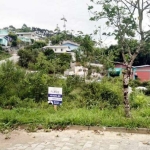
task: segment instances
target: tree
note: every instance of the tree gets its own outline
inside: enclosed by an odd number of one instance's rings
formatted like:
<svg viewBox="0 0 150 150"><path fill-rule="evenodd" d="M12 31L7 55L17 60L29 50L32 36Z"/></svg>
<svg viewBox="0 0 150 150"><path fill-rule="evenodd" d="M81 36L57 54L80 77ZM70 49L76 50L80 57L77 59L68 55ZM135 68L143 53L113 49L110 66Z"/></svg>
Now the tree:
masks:
<svg viewBox="0 0 150 150"><path fill-rule="evenodd" d="M53 49L45 49L43 53L44 53L47 58L47 60L55 59L56 54L54 53Z"/></svg>
<svg viewBox="0 0 150 150"><path fill-rule="evenodd" d="M133 63L133 66L148 65L150 65L150 42L148 41L145 42L145 47L142 53L138 53L140 54L138 55ZM119 49L118 45L112 45L110 46L108 47L110 48L106 48L104 52L105 55L110 55L108 54L112 53L114 57L114 61L117 62L123 62L123 60L122 56L121 51L117 50ZM136 49L138 42L137 40L133 40L127 41L127 40L125 41L129 43L127 44L131 46L130 47L132 50L133 51Z"/></svg>
<svg viewBox="0 0 150 150"><path fill-rule="evenodd" d="M22 32L31 32L32 31L30 27L29 27L25 24L23 24L21 29L19 30Z"/></svg>
<svg viewBox="0 0 150 150"><path fill-rule="evenodd" d="M8 36L12 39L11 45L12 47L16 47L18 44L17 39L17 35L11 32L10 32Z"/></svg>
<svg viewBox="0 0 150 150"><path fill-rule="evenodd" d="M89 35L85 35L85 37L83 38L80 46L83 48L83 51L86 56L86 57L90 57L89 56L93 51L93 49L94 43Z"/></svg>
<svg viewBox="0 0 150 150"><path fill-rule="evenodd" d="M130 117L130 107L128 93L128 89L130 78L132 74L132 66L135 60L139 53L143 53L142 52L145 48L145 44L150 35L150 32L149 27L148 28L144 27L144 22L148 16L150 12L150 1L148 0L138 0L134 1L126 0L102 0L100 1L96 0L92 0L90 1L94 3L92 4L100 5L101 12L95 11L93 13L92 9L95 7L89 5L88 9L95 15L90 19L95 21L103 18L103 21L106 21L107 26L113 28L107 33L103 33L103 35L111 36L112 35L118 42L118 51L120 51L122 55L123 60L123 64L127 67L126 68L123 73L123 81L124 97L125 113L126 117ZM134 39L138 39L138 43L133 51L131 47L128 43L126 39L129 41ZM149 25L147 25L150 26L150 22Z"/></svg>
<svg viewBox="0 0 150 150"><path fill-rule="evenodd" d="M38 49L23 49L22 51L22 49L18 51L18 55L20 56L18 64L23 67L28 68L29 63L31 63L35 64L36 63L36 59L38 55L39 51Z"/></svg>
<svg viewBox="0 0 150 150"><path fill-rule="evenodd" d="M15 31L16 29L14 26L10 25L9 28L10 31Z"/></svg>

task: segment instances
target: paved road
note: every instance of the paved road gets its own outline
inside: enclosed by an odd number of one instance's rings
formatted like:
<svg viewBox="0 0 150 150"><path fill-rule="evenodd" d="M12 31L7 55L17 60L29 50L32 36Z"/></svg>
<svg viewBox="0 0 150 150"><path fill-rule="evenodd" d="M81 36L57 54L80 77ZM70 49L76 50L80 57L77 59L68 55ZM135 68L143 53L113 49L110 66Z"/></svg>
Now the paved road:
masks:
<svg viewBox="0 0 150 150"><path fill-rule="evenodd" d="M13 61L15 63L19 60L19 56L18 55L14 53L14 55L13 53L11 57L4 60L2 60L1 59L0 64L4 63L8 60Z"/></svg>
<svg viewBox="0 0 150 150"><path fill-rule="evenodd" d="M28 133L24 131L13 131L10 135L6 135L0 134L0 150L150 150L150 135L142 134L135 134L123 133L111 132L89 131L88 131L67 130L63 131L57 131L45 132L39 131L35 133Z"/></svg>

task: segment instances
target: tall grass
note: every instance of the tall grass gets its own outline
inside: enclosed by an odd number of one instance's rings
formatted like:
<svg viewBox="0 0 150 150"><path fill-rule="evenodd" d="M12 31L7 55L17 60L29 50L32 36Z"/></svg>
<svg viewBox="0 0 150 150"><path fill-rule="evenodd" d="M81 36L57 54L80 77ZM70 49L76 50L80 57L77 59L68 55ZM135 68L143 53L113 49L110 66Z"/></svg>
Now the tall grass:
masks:
<svg viewBox="0 0 150 150"><path fill-rule="evenodd" d="M57 126L77 125L94 126L118 127L136 128L137 127L150 128L150 110L147 108L142 108L138 110L132 110L132 117L130 118L125 118L123 114L125 110L121 106L115 109L110 109L106 108L102 110L97 109L99 108L94 108L89 110L85 108L79 108L67 109L63 106L59 107L57 112L54 110L53 106L48 106L48 104L43 102L42 107L38 106L34 108L15 108L11 110L1 109L0 110L0 127L1 129L14 127L14 125L31 125L31 124L36 126L41 125L45 128L53 128Z"/></svg>

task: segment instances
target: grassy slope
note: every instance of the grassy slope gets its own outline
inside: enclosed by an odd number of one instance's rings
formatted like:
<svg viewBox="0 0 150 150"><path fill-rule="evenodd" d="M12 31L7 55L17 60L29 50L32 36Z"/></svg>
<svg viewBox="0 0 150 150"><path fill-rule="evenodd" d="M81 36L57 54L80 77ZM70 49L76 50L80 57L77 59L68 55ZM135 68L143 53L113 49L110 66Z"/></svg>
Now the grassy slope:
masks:
<svg viewBox="0 0 150 150"><path fill-rule="evenodd" d="M32 124L36 125L41 124L46 128L51 128L57 125L63 126L68 125L84 125L99 126L116 127L120 127L135 128L137 127L150 128L150 109L148 108L141 109L137 110L132 110L132 118L125 118L123 115L123 109L122 107L115 109L105 109L103 110L95 109L88 110L84 108L64 109L66 108L62 107L61 109L60 107L56 113L51 105L47 107L44 103L44 107L38 108L40 107L34 108L15 108L11 110L1 109L0 110L0 129L13 126L15 124L20 125L29 124L27 125Z"/></svg>

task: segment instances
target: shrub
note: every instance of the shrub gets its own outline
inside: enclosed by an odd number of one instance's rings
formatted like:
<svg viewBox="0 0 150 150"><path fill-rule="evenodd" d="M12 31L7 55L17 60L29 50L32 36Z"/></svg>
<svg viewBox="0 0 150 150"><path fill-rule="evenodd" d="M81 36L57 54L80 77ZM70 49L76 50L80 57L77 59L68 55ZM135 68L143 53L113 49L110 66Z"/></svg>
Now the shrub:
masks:
<svg viewBox="0 0 150 150"><path fill-rule="evenodd" d="M107 101L109 104L114 106L115 107L121 104L123 99L122 95L122 91L117 87L114 85L112 87L112 84L103 84L101 87L101 94L102 100L103 102Z"/></svg>
<svg viewBox="0 0 150 150"><path fill-rule="evenodd" d="M137 80L131 80L129 84L131 87L136 87L141 86L141 84L140 80L136 79Z"/></svg>
<svg viewBox="0 0 150 150"><path fill-rule="evenodd" d="M131 105L131 107L135 108L139 108L143 107L148 106L148 97L141 92L137 91L136 91L132 93L130 97Z"/></svg>
<svg viewBox="0 0 150 150"><path fill-rule="evenodd" d="M116 80L114 84L106 79L105 79L100 83L98 83L94 82L89 84L84 87L84 97L86 98L87 102L87 104L86 102L88 108L93 108L91 107L97 106L101 108L110 106L111 105L112 107L116 107L121 104L123 99L122 88L120 88L120 81L118 79L114 79ZM113 86L111 85L113 84Z"/></svg>
<svg viewBox="0 0 150 150"><path fill-rule="evenodd" d="M21 101L19 97L15 96L11 96L8 100L5 100L3 105L4 105L5 108L12 109L14 107L20 106L19 105Z"/></svg>

